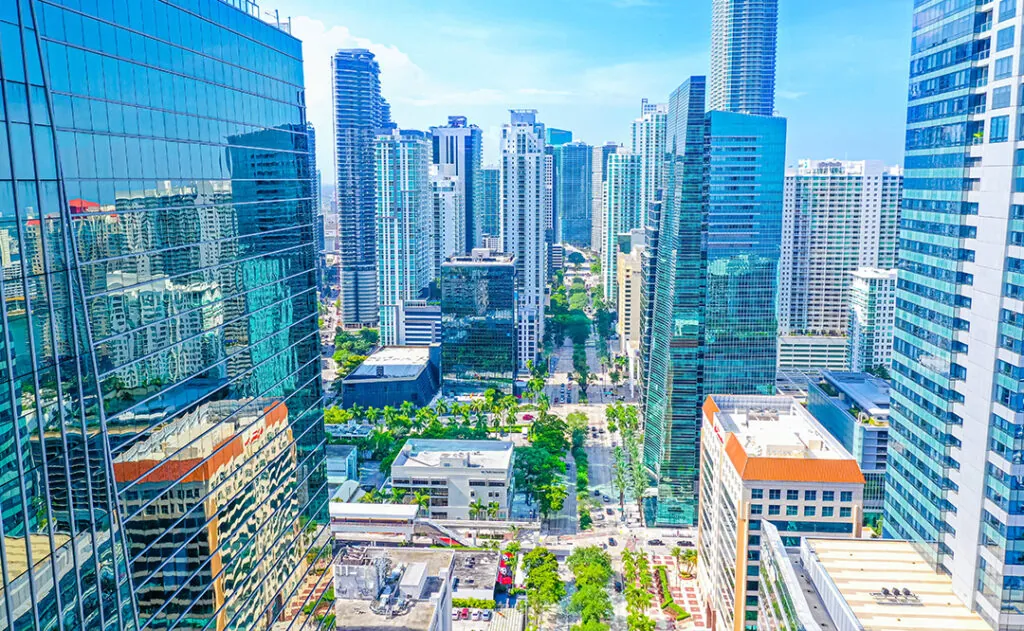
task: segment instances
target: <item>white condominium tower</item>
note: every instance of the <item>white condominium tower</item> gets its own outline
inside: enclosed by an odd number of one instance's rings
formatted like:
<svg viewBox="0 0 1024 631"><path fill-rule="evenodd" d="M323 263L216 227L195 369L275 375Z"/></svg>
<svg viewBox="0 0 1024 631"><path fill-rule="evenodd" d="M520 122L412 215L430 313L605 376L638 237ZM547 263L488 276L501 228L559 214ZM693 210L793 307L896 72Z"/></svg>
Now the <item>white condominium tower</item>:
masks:
<svg viewBox="0 0 1024 631"><path fill-rule="evenodd" d="M897 269L886 269L862 268L852 273L853 282L850 288L849 346L850 360L850 369L854 371L864 371L881 366L888 371L892 355Z"/></svg>
<svg viewBox="0 0 1024 631"><path fill-rule="evenodd" d="M664 184L662 180L664 170L668 104L651 104L644 99L641 117L635 119L632 125L632 152L638 156L640 173L638 197L640 205L639 215L642 222L647 210L647 204L655 199L656 193ZM642 224L633 227L642 227Z"/></svg>
<svg viewBox="0 0 1024 631"><path fill-rule="evenodd" d="M398 308L401 301L419 298L430 281L430 261L429 236L432 213L429 178L430 152L429 135L413 130L394 130L389 134L377 136L374 147L376 183L376 208L378 296L380 313L380 338L383 345L394 345L398 343Z"/></svg>
<svg viewBox="0 0 1024 631"><path fill-rule="evenodd" d="M888 269L895 267L902 178L899 168L872 161L805 160L798 161L798 167L787 171L785 182L778 310L780 335L779 368L843 368L832 363L829 357L845 355L849 310L849 290L854 270L865 267ZM821 349L816 357L806 357L804 366L785 366L786 358L797 356L790 350L804 347Z"/></svg>
<svg viewBox="0 0 1024 631"><path fill-rule="evenodd" d="M620 146L613 142L607 142L604 146L593 146L592 169L592 220L591 249L598 254L602 253L604 241L604 202L605 189L604 184L607 178L607 169L608 157L617 151Z"/></svg>
<svg viewBox="0 0 1024 631"><path fill-rule="evenodd" d="M431 280L440 279L441 264L450 257L464 254L466 231L466 201L461 177L442 174L435 164L430 171L430 184L432 199L432 209L430 231Z"/></svg>
<svg viewBox="0 0 1024 631"><path fill-rule="evenodd" d="M634 229L643 227L643 204L640 196L641 184L644 174L642 170L643 161L638 154L621 150L609 156L605 186L604 231L604 242L602 248L602 281L606 298L610 304L616 304L617 296L617 260L619 235L627 233Z"/></svg>
<svg viewBox="0 0 1024 631"><path fill-rule="evenodd" d="M520 369L525 370L527 362L535 358L542 340L544 323L544 299L547 270L545 207L545 125L536 121L536 110L511 110L510 123L503 126L501 142L501 241L504 252L515 257L518 299L518 362Z"/></svg>

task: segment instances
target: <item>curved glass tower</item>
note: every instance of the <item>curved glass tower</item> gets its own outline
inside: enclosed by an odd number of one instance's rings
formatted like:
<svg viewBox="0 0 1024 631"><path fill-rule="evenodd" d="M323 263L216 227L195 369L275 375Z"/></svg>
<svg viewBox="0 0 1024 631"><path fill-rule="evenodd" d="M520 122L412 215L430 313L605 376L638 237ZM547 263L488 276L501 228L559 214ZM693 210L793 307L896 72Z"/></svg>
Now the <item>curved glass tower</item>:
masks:
<svg viewBox="0 0 1024 631"><path fill-rule="evenodd" d="M259 20L252 3L209 0L26 0L0 3L0 290L5 300L0 315L0 531L0 629L259 629L320 624L300 610L326 579L312 570L328 562L319 537L326 503L315 293L315 215L303 95L301 44L282 29Z"/></svg>

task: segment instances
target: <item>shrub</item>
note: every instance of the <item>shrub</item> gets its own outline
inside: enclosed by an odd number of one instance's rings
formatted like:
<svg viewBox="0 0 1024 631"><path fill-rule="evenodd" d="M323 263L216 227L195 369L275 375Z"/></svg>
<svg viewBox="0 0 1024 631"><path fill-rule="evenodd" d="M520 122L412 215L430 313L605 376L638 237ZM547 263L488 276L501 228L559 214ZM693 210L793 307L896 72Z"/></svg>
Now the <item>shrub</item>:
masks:
<svg viewBox="0 0 1024 631"><path fill-rule="evenodd" d="M584 509L580 511L579 521L579 525L581 530L589 530L592 526L592 518L588 510Z"/></svg>
<svg viewBox="0 0 1024 631"><path fill-rule="evenodd" d="M496 602L492 599L462 598L452 598L452 606L455 608L491 609L492 610L496 608Z"/></svg>

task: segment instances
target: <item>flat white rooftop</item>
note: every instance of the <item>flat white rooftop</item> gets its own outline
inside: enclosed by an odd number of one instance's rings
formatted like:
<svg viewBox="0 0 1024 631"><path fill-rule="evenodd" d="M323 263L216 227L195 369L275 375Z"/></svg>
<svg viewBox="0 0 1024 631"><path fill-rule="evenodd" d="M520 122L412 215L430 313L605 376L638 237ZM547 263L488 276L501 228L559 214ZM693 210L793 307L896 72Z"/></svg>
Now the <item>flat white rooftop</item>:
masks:
<svg viewBox="0 0 1024 631"><path fill-rule="evenodd" d="M889 412L890 395L888 382L867 373L822 371L822 377L833 385L853 403L871 416L881 420L887 420Z"/></svg>
<svg viewBox="0 0 1024 631"><path fill-rule="evenodd" d="M411 439L406 442L393 463L392 467L453 468L507 469L511 466L514 444L508 441L486 440L445 440Z"/></svg>
<svg viewBox="0 0 1024 631"><path fill-rule="evenodd" d="M394 346L382 348L371 355L345 379L365 379L384 378L412 378L417 376L429 363L430 348L422 346Z"/></svg>
<svg viewBox="0 0 1024 631"><path fill-rule="evenodd" d="M760 458L852 459L852 455L818 423L816 419L791 396L710 395L710 399L718 409L714 416L721 429L734 435L748 457Z"/></svg>
<svg viewBox="0 0 1024 631"><path fill-rule="evenodd" d="M411 521L417 516L418 506L414 504L385 504L363 503L330 502L329 511L331 519L340 519L353 518L370 519L374 518L383 519L406 519Z"/></svg>

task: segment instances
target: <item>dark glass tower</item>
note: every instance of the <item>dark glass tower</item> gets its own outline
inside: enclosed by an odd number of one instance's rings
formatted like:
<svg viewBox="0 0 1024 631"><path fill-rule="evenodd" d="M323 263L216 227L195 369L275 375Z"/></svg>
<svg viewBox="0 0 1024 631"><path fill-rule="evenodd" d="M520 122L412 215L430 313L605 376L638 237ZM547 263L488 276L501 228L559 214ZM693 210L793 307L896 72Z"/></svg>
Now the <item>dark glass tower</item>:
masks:
<svg viewBox="0 0 1024 631"><path fill-rule="evenodd" d="M315 292L316 261L314 195L304 108L301 44L286 32L257 18L255 5L207 0L109 0L102 2L26 0L0 3L0 82L5 106L0 112L0 238L3 350L0 354L0 512L3 590L0 629L266 629L276 622L305 623L305 596L327 578L311 570L326 563L319 545L326 504Z"/></svg>
<svg viewBox="0 0 1024 631"><path fill-rule="evenodd" d="M339 283L343 324L349 325L376 325L379 316L377 295L374 142L378 130L390 123L390 108L380 95L379 67L372 53L364 49L338 50L332 60L334 104L340 263Z"/></svg>
<svg viewBox="0 0 1024 631"><path fill-rule="evenodd" d="M555 241L579 247L589 247L591 243L592 165L593 147L578 141L554 146L555 164L555 202L557 206L555 216L558 223Z"/></svg>

